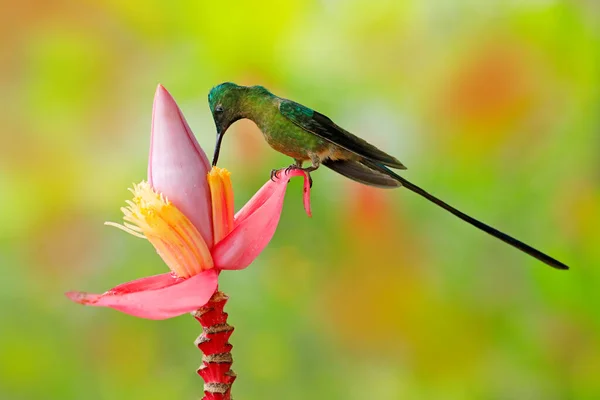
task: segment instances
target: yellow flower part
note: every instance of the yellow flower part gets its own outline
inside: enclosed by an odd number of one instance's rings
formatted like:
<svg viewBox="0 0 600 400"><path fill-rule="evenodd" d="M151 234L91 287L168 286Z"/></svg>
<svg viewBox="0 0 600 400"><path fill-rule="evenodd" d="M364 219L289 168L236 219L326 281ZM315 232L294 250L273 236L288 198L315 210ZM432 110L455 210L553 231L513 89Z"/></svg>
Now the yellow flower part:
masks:
<svg viewBox="0 0 600 400"><path fill-rule="evenodd" d="M213 227L214 245L219 242L233 230L234 218L234 201L233 190L229 171L223 168L213 167L208 174L208 181L211 193L212 203Z"/></svg>
<svg viewBox="0 0 600 400"><path fill-rule="evenodd" d="M129 189L133 194L133 199L127 202L128 206L120 208L124 215L124 224L109 222L104 224L116 227L135 236L148 239L156 249L158 253L172 271L179 277L186 278L197 274L213 267L213 261L208 247L202 236L188 218L165 197L153 190L148 182L143 181Z"/></svg>

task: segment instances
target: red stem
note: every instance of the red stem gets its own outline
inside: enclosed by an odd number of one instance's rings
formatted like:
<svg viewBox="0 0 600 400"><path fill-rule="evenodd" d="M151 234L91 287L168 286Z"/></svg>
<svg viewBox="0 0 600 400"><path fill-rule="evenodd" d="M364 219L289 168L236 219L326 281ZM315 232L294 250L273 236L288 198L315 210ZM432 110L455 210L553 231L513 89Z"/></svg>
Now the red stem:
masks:
<svg viewBox="0 0 600 400"><path fill-rule="evenodd" d="M218 290L204 306L191 314L199 321L203 328L203 333L196 339L195 344L203 353L203 362L197 372L204 380L204 395L203 400L231 400L231 386L237 375L230 369L233 361L231 354L232 345L227 341L233 332L234 328L227 324L227 313L222 311L229 297Z"/></svg>

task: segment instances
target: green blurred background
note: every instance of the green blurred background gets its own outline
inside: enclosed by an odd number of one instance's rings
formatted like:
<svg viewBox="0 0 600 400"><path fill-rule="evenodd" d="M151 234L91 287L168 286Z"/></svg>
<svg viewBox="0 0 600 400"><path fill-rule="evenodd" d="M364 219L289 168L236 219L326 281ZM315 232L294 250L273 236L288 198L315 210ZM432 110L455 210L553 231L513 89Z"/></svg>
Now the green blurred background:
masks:
<svg viewBox="0 0 600 400"><path fill-rule="evenodd" d="M145 178L153 95L159 81L174 95L207 154L213 152L214 128L205 97L211 87L223 81L264 85L278 94L313 107L401 159L409 167L404 176L464 210L573 266L570 272L555 271L471 227L405 190L385 191L360 186L323 169L314 174L313 219L303 214L299 180L290 185L280 226L270 246L248 270L222 274L221 288L231 296L227 309L236 330L232 338L237 379L232 392L239 399L600 399L600 7L596 0L464 1L186 1L77 2L68 0L4 2L0 14L0 122L0 399L188 399L202 397L202 380L194 374L202 356L193 343L201 328L187 315L166 321L144 321L111 310L80 307L61 294L70 289L101 291L130 279L167 271L150 244L102 225L105 220L119 221L129 185ZM268 179L270 169L289 165L290 160L269 149L254 124L240 120L227 135L220 163L232 171L238 208Z"/></svg>

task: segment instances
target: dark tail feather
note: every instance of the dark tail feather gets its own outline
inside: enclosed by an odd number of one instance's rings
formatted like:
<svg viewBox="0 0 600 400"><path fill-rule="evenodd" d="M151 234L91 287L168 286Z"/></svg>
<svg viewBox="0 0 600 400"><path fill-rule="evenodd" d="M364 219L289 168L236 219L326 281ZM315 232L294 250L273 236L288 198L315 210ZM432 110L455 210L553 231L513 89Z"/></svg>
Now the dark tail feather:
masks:
<svg viewBox="0 0 600 400"><path fill-rule="evenodd" d="M402 185L396 178L381 170L375 169L363 164L359 161L345 160L328 160L323 162L323 165L348 178L364 184L381 188L396 188Z"/></svg>
<svg viewBox="0 0 600 400"><path fill-rule="evenodd" d="M371 161L364 159L360 161L328 161L324 165L349 178L368 185L390 188L402 186L420 195L435 204L448 211L462 220L532 256L541 261L554 268L566 270L568 266L557 260L506 234L486 224L467 215L439 199L395 173L386 167ZM389 182L392 180L396 182Z"/></svg>

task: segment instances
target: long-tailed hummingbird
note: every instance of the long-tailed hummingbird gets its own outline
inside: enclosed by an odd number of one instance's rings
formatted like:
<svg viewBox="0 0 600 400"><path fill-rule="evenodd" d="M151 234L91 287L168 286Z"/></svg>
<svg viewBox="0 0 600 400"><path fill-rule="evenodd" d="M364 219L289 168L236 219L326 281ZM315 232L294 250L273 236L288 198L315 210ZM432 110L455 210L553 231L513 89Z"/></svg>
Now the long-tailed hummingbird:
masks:
<svg viewBox="0 0 600 400"><path fill-rule="evenodd" d="M223 137L229 126L238 120L246 118L252 120L262 132L268 144L277 151L293 158L295 162L288 168L299 168L309 173L323 165L346 177L366 185L384 188L404 187L448 211L464 221L557 269L569 269L565 264L502 232L461 212L395 173L391 168L403 170L407 169L400 161L360 138L343 129L326 116L300 104L274 95L262 86L241 86L227 82L212 88L207 99L216 125L217 139L212 165L217 163ZM311 161L310 167L302 168L305 161Z"/></svg>

